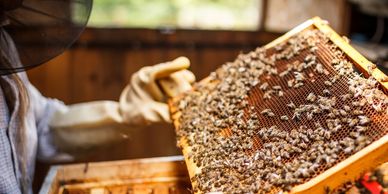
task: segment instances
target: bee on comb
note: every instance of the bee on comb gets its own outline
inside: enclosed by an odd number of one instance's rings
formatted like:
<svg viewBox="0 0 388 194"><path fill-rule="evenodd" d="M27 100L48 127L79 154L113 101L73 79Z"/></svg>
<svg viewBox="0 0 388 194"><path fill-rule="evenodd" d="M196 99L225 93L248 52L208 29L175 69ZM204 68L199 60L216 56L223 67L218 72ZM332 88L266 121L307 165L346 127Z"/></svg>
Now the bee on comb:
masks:
<svg viewBox="0 0 388 194"><path fill-rule="evenodd" d="M374 76L381 77L378 69L368 70L364 59L358 63L354 56L360 56L319 18L314 18L267 45L249 53L239 55L235 61L224 64L204 81L197 83L192 91L174 99L171 103L171 108L179 144L185 156L194 191L199 193L214 192L237 193L276 193L282 191L324 193L326 187L332 188L348 181L358 174L356 169L349 170L351 165L373 160L364 166L373 166L376 162L388 159L381 150L387 149L388 117L388 98L382 89L384 85ZM340 173L348 174L336 183L324 181ZM358 74L353 68L362 68L366 74L373 71L370 77ZM372 148L378 150L372 155L368 154ZM179 108L179 104L186 105Z"/></svg>

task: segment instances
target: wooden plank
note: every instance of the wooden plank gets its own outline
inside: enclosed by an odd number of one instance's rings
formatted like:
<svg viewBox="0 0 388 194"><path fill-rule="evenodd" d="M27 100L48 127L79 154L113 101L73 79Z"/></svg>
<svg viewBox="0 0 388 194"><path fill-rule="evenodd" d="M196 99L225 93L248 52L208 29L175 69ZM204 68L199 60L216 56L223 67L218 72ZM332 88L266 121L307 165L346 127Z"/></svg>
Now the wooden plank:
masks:
<svg viewBox="0 0 388 194"><path fill-rule="evenodd" d="M54 96L66 102L70 102L70 98L71 88L70 89L71 71L70 61L71 55L71 51L67 51L56 58L37 68L32 69L27 72L30 79L31 83L41 91L43 95L48 96Z"/></svg>
<svg viewBox="0 0 388 194"><path fill-rule="evenodd" d="M57 177L58 166L53 166L49 171L41 187L41 189L39 192L39 194L52 194L56 192L54 191L58 191L59 187L59 185Z"/></svg>
<svg viewBox="0 0 388 194"><path fill-rule="evenodd" d="M95 100L118 100L120 94L125 84L122 74L122 66L125 58L120 49L108 49L100 50L84 48L78 48L74 53L72 60L72 69L74 78L71 85L73 102L81 102Z"/></svg>
<svg viewBox="0 0 388 194"><path fill-rule="evenodd" d="M269 42L280 35L280 33L267 32L263 31L236 31L214 30L185 30L181 29L172 31L170 34L165 34L158 30L146 29L96 29L90 28L85 30L84 34L80 38L76 45L98 46L98 45L107 47L112 46L117 46L126 47L132 45L134 40L142 44L147 47L153 45L160 45L161 47L165 47L169 45L189 45L194 43L198 46L203 47L217 45L237 46L241 44L241 39L249 39L252 45L262 45Z"/></svg>

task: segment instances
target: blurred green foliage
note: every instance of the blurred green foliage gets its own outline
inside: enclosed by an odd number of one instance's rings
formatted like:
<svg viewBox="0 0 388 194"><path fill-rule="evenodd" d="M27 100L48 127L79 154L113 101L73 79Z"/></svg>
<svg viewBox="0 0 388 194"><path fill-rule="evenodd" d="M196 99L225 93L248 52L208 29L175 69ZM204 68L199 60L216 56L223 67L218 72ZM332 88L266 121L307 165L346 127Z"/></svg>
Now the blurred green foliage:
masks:
<svg viewBox="0 0 388 194"><path fill-rule="evenodd" d="M257 29L259 17L259 13L261 2L260 0L94 0L93 11L89 23L89 27L130 27L151 28L170 27L190 29L224 29L247 30L253 30Z"/></svg>

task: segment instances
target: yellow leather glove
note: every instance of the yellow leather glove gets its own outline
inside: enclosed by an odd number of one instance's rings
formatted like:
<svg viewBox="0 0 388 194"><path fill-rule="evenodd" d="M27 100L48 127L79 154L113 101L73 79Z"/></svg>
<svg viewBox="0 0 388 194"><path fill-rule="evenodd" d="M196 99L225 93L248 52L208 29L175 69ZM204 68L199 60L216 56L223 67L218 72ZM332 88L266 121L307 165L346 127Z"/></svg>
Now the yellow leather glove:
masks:
<svg viewBox="0 0 388 194"><path fill-rule="evenodd" d="M167 97L175 96L182 92L191 89L191 83L195 82L195 77L190 71L186 70L190 64L189 60L185 57L180 57L172 61L142 68L132 76L130 82L122 92L119 102L109 101L99 101L77 104L68 106L64 109L58 110L54 115L50 123L50 126L54 133L55 141L59 148L63 150L77 150L81 148L88 148L112 142L124 138L128 132L128 128L143 126L151 123L162 122L170 122L170 115L166 101ZM161 82L166 93L165 94L159 86L159 81Z"/></svg>

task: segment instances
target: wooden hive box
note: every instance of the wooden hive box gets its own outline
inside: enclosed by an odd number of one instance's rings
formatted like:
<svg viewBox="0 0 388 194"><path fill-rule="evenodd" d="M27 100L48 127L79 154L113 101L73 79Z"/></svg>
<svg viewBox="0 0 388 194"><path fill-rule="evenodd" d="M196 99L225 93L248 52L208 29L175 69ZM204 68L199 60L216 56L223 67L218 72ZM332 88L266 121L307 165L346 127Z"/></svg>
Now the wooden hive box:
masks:
<svg viewBox="0 0 388 194"><path fill-rule="evenodd" d="M40 194L106 194L110 193L121 194L147 194L190 193L191 186L186 167L182 156L174 156L170 157L166 157L128 160L108 162L87 163L79 164L55 166L51 167L40 191Z"/></svg>

